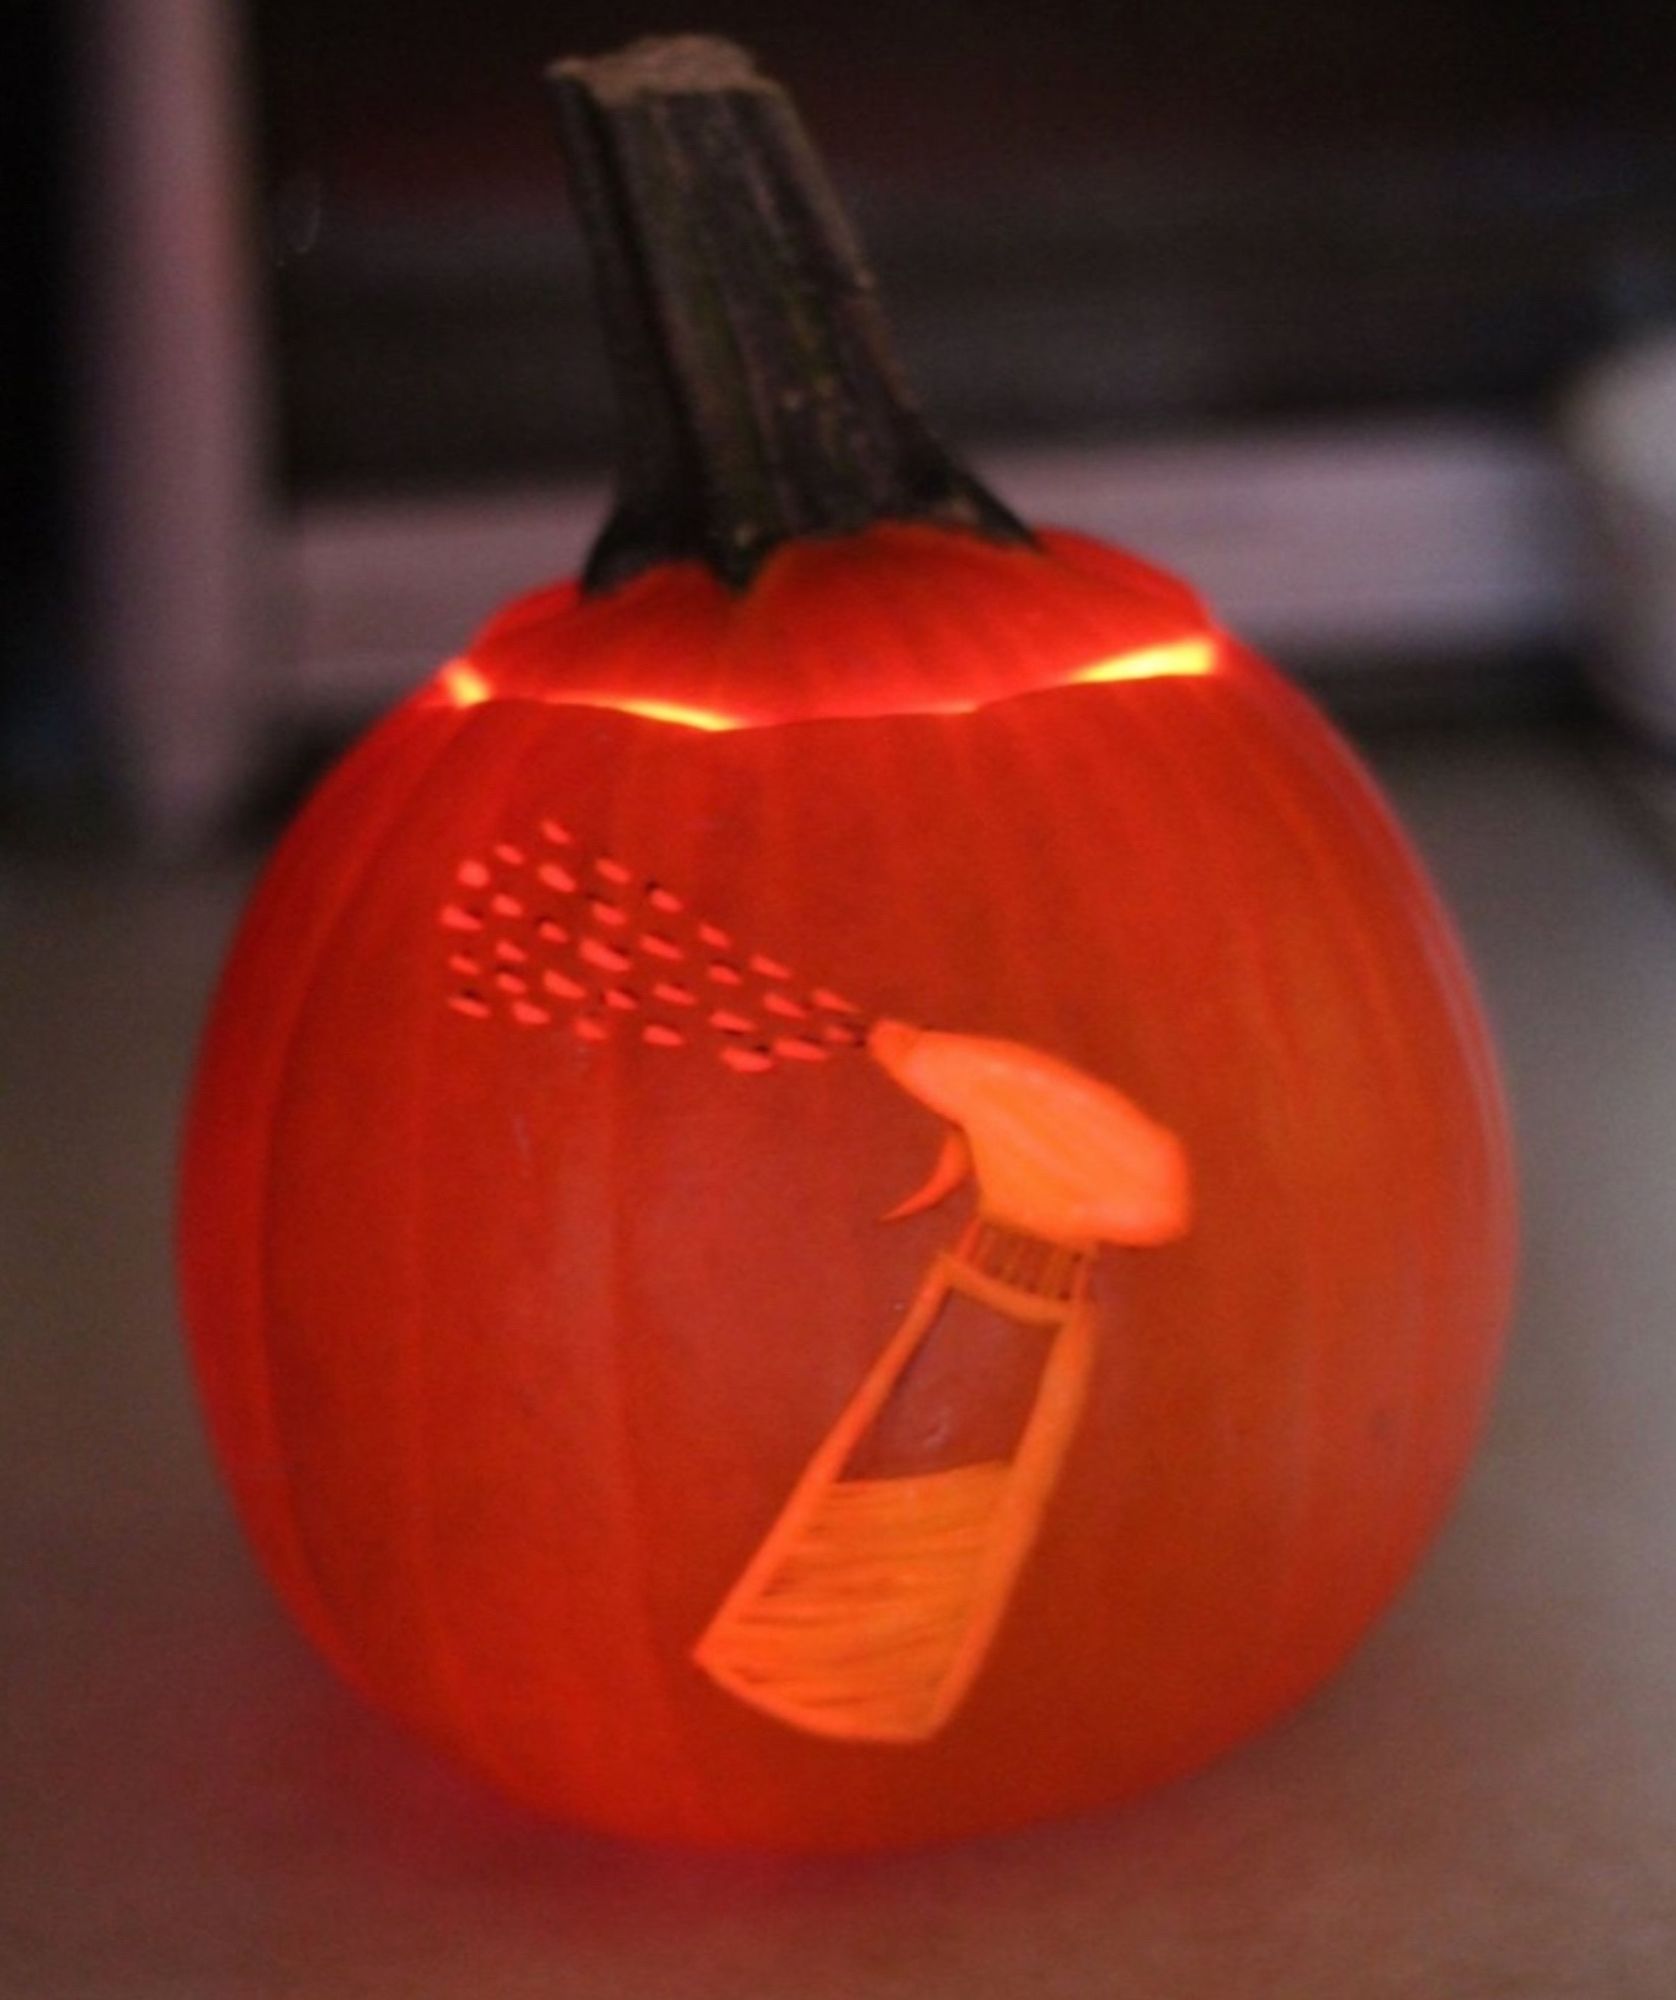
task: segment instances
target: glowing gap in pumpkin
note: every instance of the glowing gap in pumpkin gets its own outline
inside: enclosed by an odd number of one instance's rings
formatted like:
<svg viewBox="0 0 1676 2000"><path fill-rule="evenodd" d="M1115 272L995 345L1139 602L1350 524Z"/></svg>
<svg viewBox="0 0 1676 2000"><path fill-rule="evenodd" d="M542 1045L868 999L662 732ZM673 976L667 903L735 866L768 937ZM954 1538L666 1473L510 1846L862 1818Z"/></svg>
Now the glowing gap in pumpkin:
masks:
<svg viewBox="0 0 1676 2000"><path fill-rule="evenodd" d="M1198 677L1212 674L1217 664L1216 642L1207 637L1197 637L1117 655L1068 675L1067 685L1078 685L1134 681L1170 677Z"/></svg>
<svg viewBox="0 0 1676 2000"><path fill-rule="evenodd" d="M744 719L691 705L653 699L580 695L568 698L571 705L597 708L713 733L726 732L750 726Z"/></svg>
<svg viewBox="0 0 1676 2000"><path fill-rule="evenodd" d="M436 674L435 685L450 703L457 707L469 707L492 699L492 690L482 673L466 659L448 661Z"/></svg>
<svg viewBox="0 0 1676 2000"><path fill-rule="evenodd" d="M1068 674L1060 685L1072 686L1209 675L1218 663L1215 640L1199 636L1117 655ZM604 709L716 734L764 725L747 718L690 704L635 696L568 692L541 697L552 705ZM468 659L450 660L437 674L432 686L454 707L471 707L496 698L495 691L482 671ZM920 705L904 712L954 716L972 714L987 704L975 701Z"/></svg>
<svg viewBox="0 0 1676 2000"><path fill-rule="evenodd" d="M501 842L455 869L455 885L473 897L440 906L455 1011L477 1022L501 1013L520 1027L551 1026L561 1013L581 1040L597 1045L631 1024L645 1046L704 1050L744 1075L863 1049L899 1087L946 1121L944 1147L928 1183L884 1218L891 1221L932 1207L972 1176L978 1205L955 1246L935 1254L902 1322L807 1464L780 1512L693 1648L693 1659L725 1690L793 1728L845 1741L923 1742L949 1721L982 1668L1035 1540L1083 1406L1093 1351L1091 1276L1101 1244L1162 1245L1189 1225L1188 1170L1179 1141L1113 1088L1054 1057L1016 1042L935 1031L884 1018L865 1025L856 1006L824 986L805 989L786 964L763 953L737 954L727 931L691 916L682 897L608 857L580 854L570 830L546 820L539 843ZM1031 1403L1007 1455L868 1476L862 1455L952 1300L972 1301L1036 1342L1042 1353ZM694 984L659 976L670 959L736 991L734 1004L708 1009ZM542 857L555 844L568 852L563 866Z"/></svg>

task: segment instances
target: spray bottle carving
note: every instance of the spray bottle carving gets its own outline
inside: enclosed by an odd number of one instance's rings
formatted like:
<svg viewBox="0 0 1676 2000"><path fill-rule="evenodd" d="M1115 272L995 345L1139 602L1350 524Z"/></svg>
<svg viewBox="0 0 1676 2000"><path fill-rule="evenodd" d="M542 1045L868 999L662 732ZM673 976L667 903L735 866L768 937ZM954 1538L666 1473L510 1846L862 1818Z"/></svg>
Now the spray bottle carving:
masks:
<svg viewBox="0 0 1676 2000"><path fill-rule="evenodd" d="M928 1182L882 1219L890 1222L934 1207L971 1176L977 1205L955 1244L935 1255L896 1331L811 1458L772 1525L694 1647L694 1660L725 1690L790 1726L839 1740L912 1743L932 1737L954 1714L984 1664L1038 1531L1083 1405L1093 1354L1092 1270L1102 1243L1142 1247L1173 1241L1189 1223L1188 1170L1179 1141L1111 1086L1027 1045L873 1020L829 988L797 989L789 968L759 953L741 957L725 931L691 916L680 896L608 858L585 855L567 830L549 819L529 846L506 842L457 871L462 895L441 909L458 1012L540 1028L564 1018L583 1040L600 1041L628 1021L649 1046L696 1046L706 1036L728 1067L745 1074L863 1049L900 1088L945 1121L945 1142ZM952 1300L972 1301L1039 1342L1042 1356L1029 1409L1006 1455L872 1476L856 1460Z"/></svg>

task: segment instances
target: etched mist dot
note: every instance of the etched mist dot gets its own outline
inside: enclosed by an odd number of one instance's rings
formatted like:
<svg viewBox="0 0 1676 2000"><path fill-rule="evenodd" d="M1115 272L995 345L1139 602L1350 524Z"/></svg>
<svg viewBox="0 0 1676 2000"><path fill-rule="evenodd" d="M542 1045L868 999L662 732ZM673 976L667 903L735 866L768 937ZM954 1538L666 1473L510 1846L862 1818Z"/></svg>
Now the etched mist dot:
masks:
<svg viewBox="0 0 1676 2000"><path fill-rule="evenodd" d="M627 972L632 962L629 954L601 940L589 937L582 940L579 949L579 956L589 964L599 969L615 973Z"/></svg>
<svg viewBox="0 0 1676 2000"><path fill-rule="evenodd" d="M808 1062L822 1062L830 1059L833 1050L801 1036L785 1036L776 1038L771 1046L774 1053L787 1059Z"/></svg>
<svg viewBox="0 0 1676 2000"><path fill-rule="evenodd" d="M757 1073L771 1069L775 1066L772 1056L765 1050L729 1045L721 1050L720 1059L729 1067L743 1074Z"/></svg>

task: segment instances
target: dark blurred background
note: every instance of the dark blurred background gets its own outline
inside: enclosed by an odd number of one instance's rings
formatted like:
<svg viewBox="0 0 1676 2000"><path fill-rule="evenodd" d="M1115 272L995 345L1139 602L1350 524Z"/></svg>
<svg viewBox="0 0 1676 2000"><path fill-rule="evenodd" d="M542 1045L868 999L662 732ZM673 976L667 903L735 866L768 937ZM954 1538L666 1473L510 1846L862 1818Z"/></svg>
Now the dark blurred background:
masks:
<svg viewBox="0 0 1676 2000"><path fill-rule="evenodd" d="M1119 440L1284 416L1491 410L1528 412L1629 320L1676 304L1676 157L1669 92L1676 65L1673 10L1636 0L1518 6L1499 0L1380 0L1344 9L1201 0L1193 6L1114 9L1098 0L921 0L796 8L720 0L706 22L743 40L792 84L862 218L927 399L967 439ZM401 7L313 3L253 10L286 484L297 495L542 477L604 456L609 413L536 74L554 48L602 49L627 33L691 23L691 7L428 0Z"/></svg>
<svg viewBox="0 0 1676 2000"><path fill-rule="evenodd" d="M1590 371L1676 317L1676 11L1650 0L1372 0L1351 9L1224 0L1115 10L1094 0L708 5L397 0L79 0L71 7L9 10L1 33L17 88L5 135L6 550L0 792L11 827L132 825L191 840L225 826L309 745L336 740L457 643L499 595L569 567L583 545L611 448L611 414L582 261L538 79L551 57L696 26L741 38L795 89L870 243L910 368L933 415L1029 512L1125 539L1194 576L1222 610L1354 716L1396 698L1445 711L1568 700L1596 635L1580 553L1581 491L1559 411Z"/></svg>

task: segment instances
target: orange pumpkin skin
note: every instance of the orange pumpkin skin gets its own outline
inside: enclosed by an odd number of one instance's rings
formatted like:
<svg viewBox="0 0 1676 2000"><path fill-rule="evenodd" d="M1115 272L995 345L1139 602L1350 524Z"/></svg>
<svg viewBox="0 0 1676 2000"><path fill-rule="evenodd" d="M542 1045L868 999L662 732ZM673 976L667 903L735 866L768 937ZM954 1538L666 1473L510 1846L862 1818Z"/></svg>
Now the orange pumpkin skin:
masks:
<svg viewBox="0 0 1676 2000"><path fill-rule="evenodd" d="M188 1134L183 1219L185 1294L214 1441L252 1540L285 1599L324 1653L366 1694L524 1801L603 1829L652 1839L831 1852L912 1845L1110 1802L1200 1764L1298 1701L1342 1659L1404 1580L1438 1524L1478 1433L1497 1360L1512 1260L1508 1153L1491 1058L1455 944L1415 861L1350 754L1293 688L1211 628L1191 594L1132 560L1065 534L1012 550L933 528L892 526L783 549L744 598L672 565L591 604L566 589L525 601L347 758L285 841L248 915L211 1020ZM862 1058L742 1078L692 1052L466 1019L453 1010L436 920L461 863L557 814L589 844L673 885L743 940L902 1018L1031 1044L1117 1084L1183 1140L1194 1176L1192 1228L1178 1242L1101 1257L1096 1372L1062 1475L985 1667L947 1727L921 1744L844 1744L801 1733L732 1699L692 1664L692 1643L872 1358L951 1219L877 1220L921 1178L936 1139L925 1113ZM1209 668L1078 684L1079 674L1195 640ZM729 715L753 725L716 732L587 704L619 699Z"/></svg>

